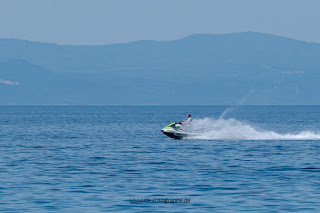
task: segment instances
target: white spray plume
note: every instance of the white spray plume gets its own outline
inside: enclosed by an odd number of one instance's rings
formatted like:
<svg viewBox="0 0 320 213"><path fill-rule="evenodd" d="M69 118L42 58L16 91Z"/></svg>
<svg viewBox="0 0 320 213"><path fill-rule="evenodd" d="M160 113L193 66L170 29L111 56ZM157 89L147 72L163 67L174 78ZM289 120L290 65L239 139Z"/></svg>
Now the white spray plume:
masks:
<svg viewBox="0 0 320 213"><path fill-rule="evenodd" d="M252 88L250 91L239 100L238 100L236 105L229 107L226 109L224 111L220 116L219 119L223 119L226 115L238 108L240 106L244 104L247 100L255 91Z"/></svg>

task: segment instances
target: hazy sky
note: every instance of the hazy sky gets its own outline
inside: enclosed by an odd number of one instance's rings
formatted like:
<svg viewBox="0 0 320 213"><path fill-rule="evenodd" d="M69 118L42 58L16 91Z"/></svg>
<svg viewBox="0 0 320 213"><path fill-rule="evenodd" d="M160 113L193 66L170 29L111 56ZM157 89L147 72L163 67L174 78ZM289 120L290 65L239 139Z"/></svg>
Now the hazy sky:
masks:
<svg viewBox="0 0 320 213"><path fill-rule="evenodd" d="M125 42L139 40L172 40L196 33L227 33L249 31L263 32L307 41L320 42L320 11L320 0L192 0L117 0L111 1L105 0L0 0L0 38L16 38L37 41L64 44L105 44Z"/></svg>

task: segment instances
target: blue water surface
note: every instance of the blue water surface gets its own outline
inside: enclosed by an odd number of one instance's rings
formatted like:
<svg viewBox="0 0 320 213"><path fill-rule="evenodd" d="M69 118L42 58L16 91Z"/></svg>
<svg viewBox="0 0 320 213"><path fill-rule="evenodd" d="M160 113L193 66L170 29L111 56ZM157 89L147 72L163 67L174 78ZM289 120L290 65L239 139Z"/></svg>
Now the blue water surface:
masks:
<svg viewBox="0 0 320 213"><path fill-rule="evenodd" d="M264 212L320 212L320 146L318 138L320 134L320 106L240 106L236 107L218 106L166 106L139 107L119 106L97 107L0 107L0 210L4 212L237 212L241 211ZM219 136L225 134L226 138L214 139L214 132L212 138L176 140L167 137L159 131L169 123L185 119L187 113L191 113L194 119L200 121L206 118L215 121L220 118L226 120L231 119L241 123L236 127L242 126L246 139L230 138L233 126L228 125L228 130L222 129ZM169 198L190 199L190 203L129 203L131 199L154 199L162 199ZM281 135L291 134L293 139L281 139L267 137L274 133ZM259 140L249 138L251 129L262 135Z"/></svg>

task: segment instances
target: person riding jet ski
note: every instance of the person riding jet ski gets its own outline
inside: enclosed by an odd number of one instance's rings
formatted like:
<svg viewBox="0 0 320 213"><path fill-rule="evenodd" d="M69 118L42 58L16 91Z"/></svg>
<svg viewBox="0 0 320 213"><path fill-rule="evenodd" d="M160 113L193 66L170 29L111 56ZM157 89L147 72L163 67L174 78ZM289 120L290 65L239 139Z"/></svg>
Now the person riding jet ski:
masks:
<svg viewBox="0 0 320 213"><path fill-rule="evenodd" d="M188 118L187 121L181 121L180 123L188 124L189 123L190 124L192 120L191 115L190 113L188 114L187 115Z"/></svg>
<svg viewBox="0 0 320 213"><path fill-rule="evenodd" d="M162 130L163 133L169 137L176 139L181 139L189 134L185 132L187 131L185 130L190 130L191 126L190 125L192 120L191 115L192 114L189 114L187 115L188 119L187 121L182 121L178 123L174 122L170 124L164 128ZM187 124L184 126L180 125L182 124Z"/></svg>

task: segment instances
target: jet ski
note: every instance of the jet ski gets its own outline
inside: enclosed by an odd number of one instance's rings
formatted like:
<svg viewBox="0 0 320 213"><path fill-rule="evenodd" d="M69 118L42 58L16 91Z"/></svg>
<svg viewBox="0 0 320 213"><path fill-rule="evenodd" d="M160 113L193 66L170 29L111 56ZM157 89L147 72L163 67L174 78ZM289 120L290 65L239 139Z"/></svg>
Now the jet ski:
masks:
<svg viewBox="0 0 320 213"><path fill-rule="evenodd" d="M182 125L181 123L173 122L165 127L161 130L165 135L171 138L177 139L181 139L186 136L187 136L187 133L183 130Z"/></svg>

